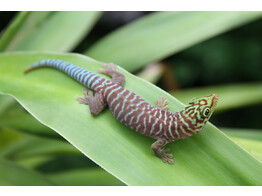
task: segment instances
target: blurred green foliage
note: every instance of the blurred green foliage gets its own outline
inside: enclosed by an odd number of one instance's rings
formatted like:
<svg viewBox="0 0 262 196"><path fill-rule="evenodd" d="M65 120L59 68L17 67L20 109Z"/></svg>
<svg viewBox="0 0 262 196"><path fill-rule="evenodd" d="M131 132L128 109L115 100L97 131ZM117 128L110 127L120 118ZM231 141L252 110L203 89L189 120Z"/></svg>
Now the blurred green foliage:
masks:
<svg viewBox="0 0 262 196"><path fill-rule="evenodd" d="M223 85L232 84L236 84L240 85L244 83L248 90L248 83L251 82L261 84L262 80L262 60L261 56L262 52L262 45L260 44L262 41L262 18L238 28L230 31L203 42L168 58L166 60L175 79L176 85L181 89L192 88L197 87L197 89L206 86L213 86L220 85L223 89ZM229 110L213 115L211 122L218 126L250 128L262 129L260 121L262 108L262 98L258 95L261 91L261 87L256 90L259 91L256 95L249 95L258 100L255 106L245 107L240 107ZM165 88L163 78L158 84L162 89L171 90ZM244 99L241 97L234 97L237 102ZM172 89L174 93L176 97L176 89ZM209 93L216 92L215 89ZM246 91L243 88L243 93Z"/></svg>
<svg viewBox="0 0 262 196"><path fill-rule="evenodd" d="M261 46L262 39L261 35L262 31L262 21L261 19L245 25L240 28L233 30L196 45L178 54L168 58L168 62L173 65L173 73L176 77L181 88L196 86L204 86L211 85L257 81L262 81L262 60L261 56L262 50L262 44Z"/></svg>

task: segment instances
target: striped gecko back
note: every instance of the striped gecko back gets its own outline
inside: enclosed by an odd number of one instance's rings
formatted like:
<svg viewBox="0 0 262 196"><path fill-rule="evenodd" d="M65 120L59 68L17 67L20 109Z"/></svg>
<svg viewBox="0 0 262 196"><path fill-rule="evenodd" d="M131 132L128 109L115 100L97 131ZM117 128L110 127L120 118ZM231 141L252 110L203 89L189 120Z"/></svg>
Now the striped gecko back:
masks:
<svg viewBox="0 0 262 196"><path fill-rule="evenodd" d="M146 101L139 96L118 85L110 85L105 88L104 95L105 96L110 109L112 113L116 118L118 120L125 125L131 128L144 135L152 137L156 139L160 138L164 138L167 140L175 140L179 136L175 133L173 133L174 129L172 121L172 113L168 111L164 111L159 108L155 108Z"/></svg>

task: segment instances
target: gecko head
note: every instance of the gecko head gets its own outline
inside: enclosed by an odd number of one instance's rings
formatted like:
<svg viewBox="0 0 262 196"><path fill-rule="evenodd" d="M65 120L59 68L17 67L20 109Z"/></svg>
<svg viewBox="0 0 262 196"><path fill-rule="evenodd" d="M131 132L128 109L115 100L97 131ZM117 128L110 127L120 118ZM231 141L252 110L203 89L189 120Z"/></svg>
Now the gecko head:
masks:
<svg viewBox="0 0 262 196"><path fill-rule="evenodd" d="M218 97L216 94L212 94L202 98L196 98L190 101L189 104L190 105L185 108L185 115L193 121L194 123L195 128L201 130L207 122L213 113L218 101Z"/></svg>

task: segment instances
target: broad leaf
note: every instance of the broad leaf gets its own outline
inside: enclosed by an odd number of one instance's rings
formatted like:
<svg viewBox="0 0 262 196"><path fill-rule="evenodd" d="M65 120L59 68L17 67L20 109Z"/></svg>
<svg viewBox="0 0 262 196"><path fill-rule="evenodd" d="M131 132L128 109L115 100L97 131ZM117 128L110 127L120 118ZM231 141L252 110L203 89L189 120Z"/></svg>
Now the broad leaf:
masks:
<svg viewBox="0 0 262 196"><path fill-rule="evenodd" d="M41 23L42 22L47 19L47 17L51 15L51 12L43 11L41 12L22 12L18 13L16 18L10 23L5 31L4 32L2 37L1 35L1 40L2 44L4 42L6 47L2 47L3 52L4 51L12 51L16 46L33 32ZM11 30L13 29L13 33L10 34L9 31ZM12 26L15 26L16 28L12 28Z"/></svg>
<svg viewBox="0 0 262 196"><path fill-rule="evenodd" d="M255 104L262 103L262 83L245 83L241 84L222 85L216 86L210 86L199 88L185 89L178 91L171 92L172 95L183 102L184 103L188 103L192 98L193 97L200 97L205 96L209 94L214 93L218 94L219 98L219 103L215 111L216 112L218 112L232 109Z"/></svg>
<svg viewBox="0 0 262 196"><path fill-rule="evenodd" d="M13 160L21 159L25 159L29 157L48 155L67 154L78 154L79 152L69 144L66 142L54 139L39 137L27 135L25 135L22 142L18 142L18 143L13 145L4 151L5 157L9 158Z"/></svg>
<svg viewBox="0 0 262 196"><path fill-rule="evenodd" d="M40 123L28 113L25 111L20 111L21 107L18 103L15 102L15 103L11 105L16 108L12 110L9 106L8 110L0 110L0 127L2 127L19 130L19 131L23 132L37 135L46 136L57 138L60 137L59 135L54 132L49 128ZM10 99L8 100L12 100L14 99ZM16 107L18 105L20 107ZM1 97L4 95L0 96Z"/></svg>
<svg viewBox="0 0 262 196"><path fill-rule="evenodd" d="M82 38L83 39L91 29L98 18L100 14L99 12L55 12L43 20L31 31L21 40L12 45L12 47L8 49L14 51L35 50L47 51L46 50L52 51L61 52L73 50ZM42 16L42 12L35 12L33 14Z"/></svg>
<svg viewBox="0 0 262 196"><path fill-rule="evenodd" d="M125 184L107 172L100 168L95 168L83 169L79 169L51 174L48 175L49 178L63 186L107 186L112 185L116 186L125 185Z"/></svg>
<svg viewBox="0 0 262 196"><path fill-rule="evenodd" d="M154 140L139 134L119 123L106 108L99 116L91 116L88 107L77 103L75 99L82 95L83 86L63 73L53 69L40 69L24 75L23 70L29 65L42 59L51 58L64 60L80 66L96 73L100 67L100 63L87 57L76 54L21 53L0 55L0 92L13 96L36 118L44 124L55 130L83 153L110 173L129 185L262 185L262 164L247 152L234 143L214 126L209 124L198 134L190 138L169 144L175 157L175 165L167 165L154 155L150 147ZM121 68L117 69L126 75L125 87L139 95L154 105L156 99L163 95L169 100L170 111L177 111L184 108L183 104L167 93L155 86L130 74Z"/></svg>
<svg viewBox="0 0 262 196"><path fill-rule="evenodd" d="M87 50L85 54L93 58L106 62L113 62L120 65L124 68L130 71L136 70L149 63L161 60L173 54L210 38L256 19L262 16L262 12L159 12L157 13L153 13L116 30L100 40L94 46Z"/></svg>
<svg viewBox="0 0 262 196"><path fill-rule="evenodd" d="M10 161L5 160L1 158L0 159L0 185L3 186L11 186L9 185L16 186L33 186L37 185L38 186L43 185L48 186L52 185L56 185L55 183L50 180L46 177L42 176L42 175L35 172L27 169L16 164Z"/></svg>
<svg viewBox="0 0 262 196"><path fill-rule="evenodd" d="M234 129L226 128L228 129L223 128L222 130L233 139L233 140L244 148L252 154L258 159L261 161L262 161L262 131L255 130L251 130L239 129L238 130Z"/></svg>
<svg viewBox="0 0 262 196"><path fill-rule="evenodd" d="M229 128L221 128L223 132L230 136L231 137L245 138L246 139L255 140L261 142L262 142L262 130L250 129L245 129Z"/></svg>
<svg viewBox="0 0 262 196"><path fill-rule="evenodd" d="M3 33L0 37L0 50L1 52L4 51L17 34L17 33L22 27L28 17L30 13L31 12L19 12L21 13L17 14L8 27Z"/></svg>

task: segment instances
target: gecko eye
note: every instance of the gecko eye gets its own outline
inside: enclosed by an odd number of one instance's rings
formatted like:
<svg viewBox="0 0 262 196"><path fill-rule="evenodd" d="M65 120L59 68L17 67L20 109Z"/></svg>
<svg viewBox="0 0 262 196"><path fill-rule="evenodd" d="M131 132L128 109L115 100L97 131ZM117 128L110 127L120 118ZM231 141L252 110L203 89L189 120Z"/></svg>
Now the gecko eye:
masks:
<svg viewBox="0 0 262 196"><path fill-rule="evenodd" d="M207 118L208 117L210 112L210 108L207 106L202 110L201 115L203 118Z"/></svg>

